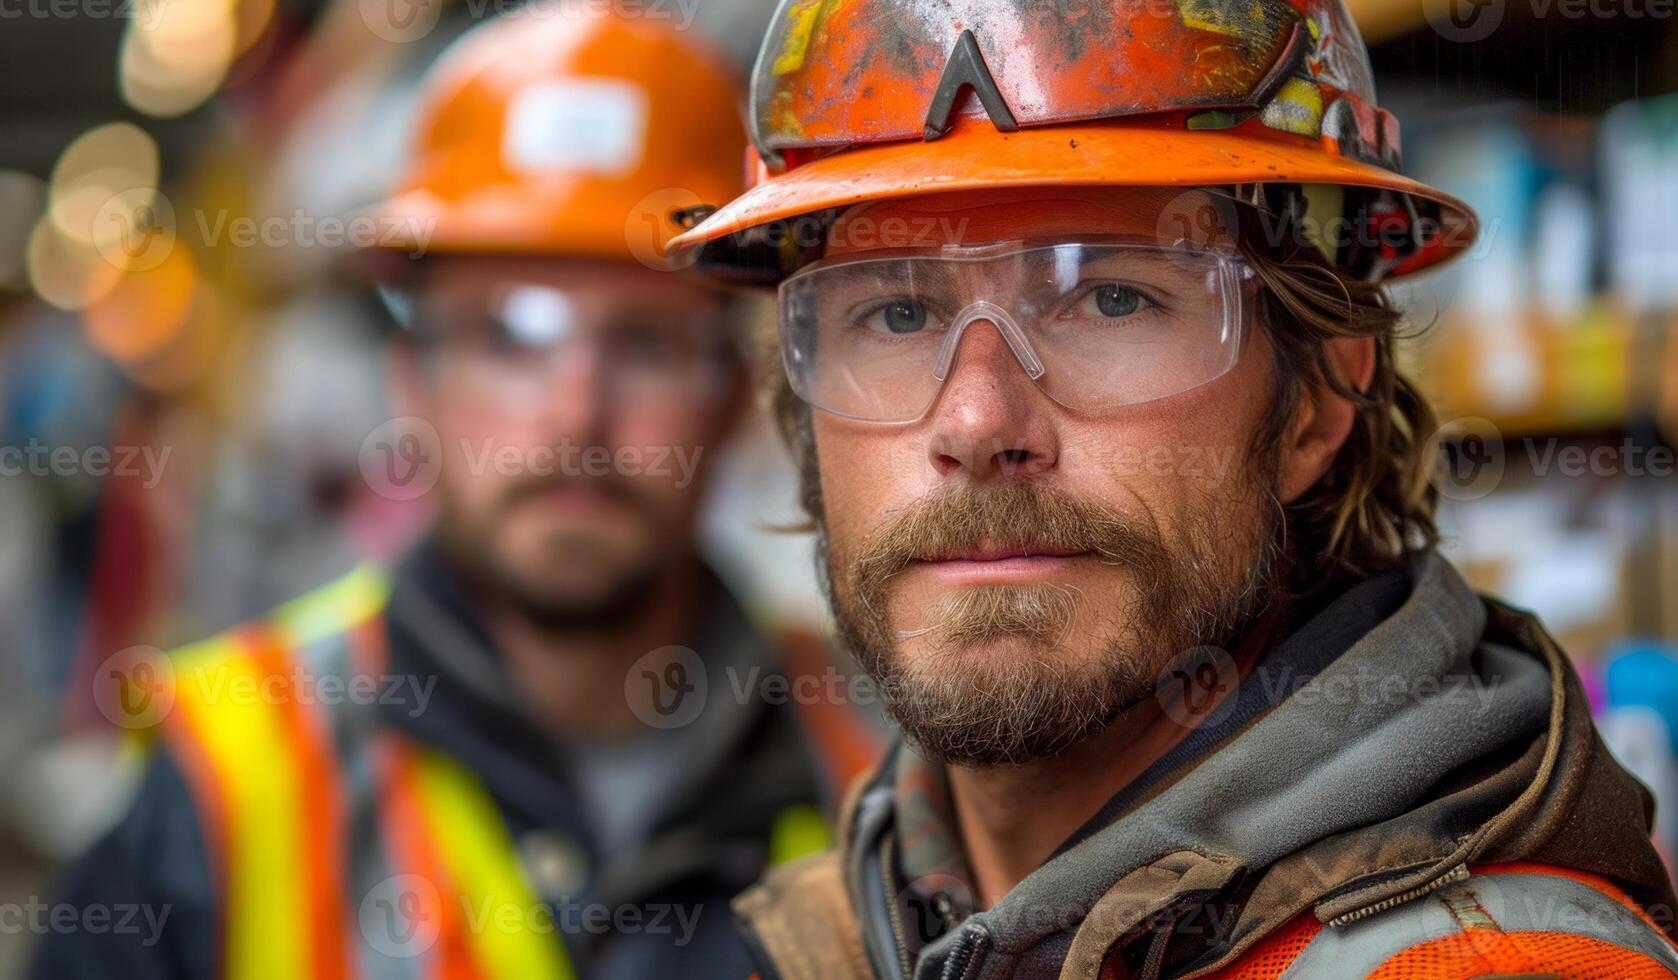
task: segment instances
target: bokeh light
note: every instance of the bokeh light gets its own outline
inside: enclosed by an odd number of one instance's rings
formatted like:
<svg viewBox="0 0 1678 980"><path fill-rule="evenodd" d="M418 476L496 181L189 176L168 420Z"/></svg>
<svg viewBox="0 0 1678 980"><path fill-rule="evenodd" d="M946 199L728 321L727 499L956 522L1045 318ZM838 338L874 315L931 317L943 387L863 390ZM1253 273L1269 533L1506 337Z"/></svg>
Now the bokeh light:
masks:
<svg viewBox="0 0 1678 980"><path fill-rule="evenodd" d="M136 110L161 118L179 116L201 105L219 89L232 63L240 36L235 8L229 0L140 0L119 52L119 84L124 100Z"/></svg>

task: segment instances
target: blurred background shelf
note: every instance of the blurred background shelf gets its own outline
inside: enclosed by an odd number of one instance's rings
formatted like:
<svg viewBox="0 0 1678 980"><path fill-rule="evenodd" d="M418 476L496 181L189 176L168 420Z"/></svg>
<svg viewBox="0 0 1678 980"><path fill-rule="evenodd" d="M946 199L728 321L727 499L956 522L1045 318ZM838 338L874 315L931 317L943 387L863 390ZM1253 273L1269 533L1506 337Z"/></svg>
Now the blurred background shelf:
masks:
<svg viewBox="0 0 1678 980"><path fill-rule="evenodd" d="M1597 297L1565 322L1529 307L1492 331L1448 319L1435 327L1434 334L1408 351L1409 372L1445 420L1469 417L1487 420L1507 437L1603 434L1656 423L1670 438L1678 345L1678 317L1637 317L1608 298Z"/></svg>

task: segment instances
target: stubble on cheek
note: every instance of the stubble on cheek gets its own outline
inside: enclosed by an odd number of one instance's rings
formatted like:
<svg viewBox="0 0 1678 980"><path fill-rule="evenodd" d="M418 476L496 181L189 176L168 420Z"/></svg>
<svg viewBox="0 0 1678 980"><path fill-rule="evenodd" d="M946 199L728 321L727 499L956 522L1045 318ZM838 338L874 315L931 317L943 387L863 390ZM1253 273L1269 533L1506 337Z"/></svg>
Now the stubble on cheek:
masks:
<svg viewBox="0 0 1678 980"><path fill-rule="evenodd" d="M896 514L852 548L824 546L829 592L842 637L864 668L880 683L887 708L909 739L930 756L973 766L1015 763L1056 754L1152 693L1154 681L1176 655L1200 644L1225 643L1263 603L1274 562L1275 527L1266 503L1255 503L1256 513L1238 513L1252 495L1200 496L1169 538L1150 514L1138 517L1021 482L937 493ZM982 543L1082 549L1122 574L1101 574L1114 585L1098 596L1058 583L945 590L932 600L901 601L896 579L917 555Z"/></svg>

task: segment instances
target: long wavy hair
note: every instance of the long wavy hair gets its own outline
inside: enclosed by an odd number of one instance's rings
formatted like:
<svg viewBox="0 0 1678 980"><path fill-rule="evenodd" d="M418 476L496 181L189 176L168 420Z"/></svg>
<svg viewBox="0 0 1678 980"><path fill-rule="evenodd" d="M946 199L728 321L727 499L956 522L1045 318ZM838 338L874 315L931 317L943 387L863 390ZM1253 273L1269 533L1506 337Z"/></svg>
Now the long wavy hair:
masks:
<svg viewBox="0 0 1678 980"><path fill-rule="evenodd" d="M1286 554L1297 587L1307 588L1337 574L1366 576L1405 566L1414 554L1437 545L1434 438L1439 422L1423 394L1397 369L1396 352L1404 317L1380 285L1340 275L1317 250L1290 238L1279 245L1264 245L1265 236L1243 233L1241 248L1260 281L1258 323L1266 332L1275 367L1273 396L1254 443L1254 454L1279 454L1290 423L1310 388L1321 386L1346 399L1354 408L1354 424L1331 466L1316 484L1285 508ZM1369 385L1361 391L1334 371L1326 345L1337 338L1372 338L1376 361Z"/></svg>

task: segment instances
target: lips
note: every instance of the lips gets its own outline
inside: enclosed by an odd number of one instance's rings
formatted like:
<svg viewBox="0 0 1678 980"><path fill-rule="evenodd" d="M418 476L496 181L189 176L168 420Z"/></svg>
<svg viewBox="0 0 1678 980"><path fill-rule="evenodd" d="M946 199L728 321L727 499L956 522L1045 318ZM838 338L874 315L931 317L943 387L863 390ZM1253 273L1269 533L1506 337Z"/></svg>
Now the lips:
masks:
<svg viewBox="0 0 1678 980"><path fill-rule="evenodd" d="M1085 549L1037 545L982 545L974 547L941 551L917 557L916 561L927 563L960 562L996 562L1016 559L1073 557L1090 553Z"/></svg>

